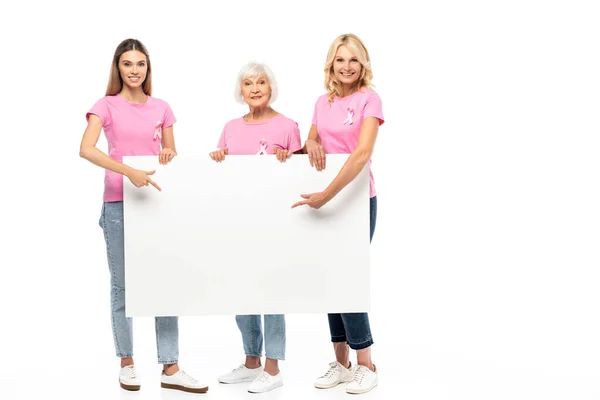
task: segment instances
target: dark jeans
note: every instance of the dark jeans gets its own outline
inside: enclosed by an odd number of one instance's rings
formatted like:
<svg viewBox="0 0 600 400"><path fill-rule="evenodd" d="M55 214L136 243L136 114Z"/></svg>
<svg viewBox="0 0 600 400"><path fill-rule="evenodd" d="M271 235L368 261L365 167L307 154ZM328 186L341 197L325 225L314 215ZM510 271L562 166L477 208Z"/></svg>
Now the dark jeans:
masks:
<svg viewBox="0 0 600 400"><path fill-rule="evenodd" d="M367 313L342 313L340 314L328 314L329 324L332 342L347 342L352 349L357 350L363 349L369 347L374 343L371 334L369 321ZM372 240L375 230L377 211L377 199L376 196L370 199L370 240Z"/></svg>

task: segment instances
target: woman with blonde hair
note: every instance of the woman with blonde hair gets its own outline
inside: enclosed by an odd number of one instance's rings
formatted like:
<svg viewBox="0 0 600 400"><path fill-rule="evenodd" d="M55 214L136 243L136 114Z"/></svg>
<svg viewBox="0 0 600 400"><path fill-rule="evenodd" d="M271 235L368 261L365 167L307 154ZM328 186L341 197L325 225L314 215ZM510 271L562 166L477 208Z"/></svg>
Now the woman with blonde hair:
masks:
<svg viewBox="0 0 600 400"><path fill-rule="evenodd" d="M325 88L327 92L318 98L315 107L311 127L302 152L308 155L310 165L321 171L326 165L326 154L351 154L332 182L321 192L300 195L303 199L291 207L306 205L318 209L335 197L342 189L357 177L367 163L370 164L379 128L384 122L381 98L373 91L371 83L373 76L369 54L364 44L355 34L344 34L335 39L329 49L325 65ZM326 373L315 381L315 387L324 389L334 387L341 383L347 383L346 392L355 394L368 392L378 384L378 374L371 358L371 347L373 342L367 313L328 314L330 331L336 357L336 361L331 363ZM370 170L370 240L374 235L377 207L377 201L373 175ZM349 359L349 348L357 351L357 365L352 365Z"/></svg>

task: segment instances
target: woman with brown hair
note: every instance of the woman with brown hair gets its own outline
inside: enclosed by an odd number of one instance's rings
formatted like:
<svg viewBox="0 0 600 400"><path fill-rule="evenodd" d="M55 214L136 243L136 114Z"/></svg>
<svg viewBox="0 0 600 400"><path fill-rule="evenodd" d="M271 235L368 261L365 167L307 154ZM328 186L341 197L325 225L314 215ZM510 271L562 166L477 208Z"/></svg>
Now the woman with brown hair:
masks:
<svg viewBox="0 0 600 400"><path fill-rule="evenodd" d="M105 170L103 205L99 223L104 232L111 282L111 300L112 328L116 354L121 360L119 379L121 387L127 390L140 390L140 381L133 362L133 344L132 319L127 317L125 311L124 244L123 176L127 177L135 187L141 188L151 185L160 190L159 186L150 178L155 171L138 170L122 163L123 156L140 156L157 155L161 165L168 164L176 154L173 127L176 119L168 103L152 96L152 72L149 54L144 45L136 39L127 39L120 43L114 54L106 96L100 99L86 114L88 124L81 141L80 156ZM155 317L158 362L163 365L161 387L203 394L208 388L178 368L178 317ZM100 134L103 129L110 149L108 155L96 147Z"/></svg>

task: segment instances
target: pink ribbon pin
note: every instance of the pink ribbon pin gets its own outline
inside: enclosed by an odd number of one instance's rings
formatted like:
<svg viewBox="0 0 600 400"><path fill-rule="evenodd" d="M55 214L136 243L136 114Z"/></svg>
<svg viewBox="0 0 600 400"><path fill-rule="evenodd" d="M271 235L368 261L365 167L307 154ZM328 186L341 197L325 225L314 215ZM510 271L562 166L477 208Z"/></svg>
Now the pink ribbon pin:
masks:
<svg viewBox="0 0 600 400"><path fill-rule="evenodd" d="M257 152L257 155L266 155L267 153L266 148L267 150L267 144L265 139L263 137L260 141L260 147L261 145L259 152Z"/></svg>
<svg viewBox="0 0 600 400"><path fill-rule="evenodd" d="M350 108L348 108L347 111L347 117L343 122L343 124L353 124L353 119L354 111Z"/></svg>
<svg viewBox="0 0 600 400"><path fill-rule="evenodd" d="M162 123L161 121L157 121L156 126L155 124L154 139L157 139L157 137L160 141L162 138Z"/></svg>

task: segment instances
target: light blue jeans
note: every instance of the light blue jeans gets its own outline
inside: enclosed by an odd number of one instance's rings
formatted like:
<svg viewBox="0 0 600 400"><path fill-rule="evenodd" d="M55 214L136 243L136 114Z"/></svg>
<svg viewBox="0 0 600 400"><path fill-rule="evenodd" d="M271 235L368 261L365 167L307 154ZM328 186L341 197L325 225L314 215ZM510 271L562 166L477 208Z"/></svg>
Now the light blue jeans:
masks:
<svg viewBox="0 0 600 400"><path fill-rule="evenodd" d="M104 232L111 283L111 307L113 335L117 358L127 358L133 356L133 346L132 319L125 316L125 286L124 263L124 223L123 202L104 202L99 223ZM155 324L157 347L157 356L159 364L173 364L178 363L178 317L155 317Z"/></svg>
<svg viewBox="0 0 600 400"><path fill-rule="evenodd" d="M280 360L285 360L286 335L285 330L285 316L280 314L278 315L264 315L264 323L265 327L264 338L266 357L271 359ZM242 335L244 351L247 356L261 357L263 348L263 336L261 319L261 315L236 315L236 321Z"/></svg>

